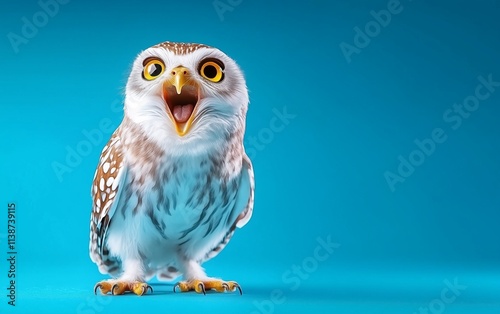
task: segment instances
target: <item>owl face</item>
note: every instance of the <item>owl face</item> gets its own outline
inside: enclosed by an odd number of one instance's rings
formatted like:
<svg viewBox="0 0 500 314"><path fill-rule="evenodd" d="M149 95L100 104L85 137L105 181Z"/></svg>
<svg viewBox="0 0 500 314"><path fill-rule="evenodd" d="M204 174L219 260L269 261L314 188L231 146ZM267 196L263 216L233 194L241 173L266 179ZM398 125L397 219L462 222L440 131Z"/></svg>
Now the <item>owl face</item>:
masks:
<svg viewBox="0 0 500 314"><path fill-rule="evenodd" d="M231 132L239 121L245 116L248 104L248 94L245 81L242 72L234 61L218 49L198 44L187 44L167 42L144 50L135 60L126 87L125 113L129 118L140 125L151 135L159 141L164 141L165 137L171 140L187 142L192 141L198 138L217 137L221 131Z"/></svg>

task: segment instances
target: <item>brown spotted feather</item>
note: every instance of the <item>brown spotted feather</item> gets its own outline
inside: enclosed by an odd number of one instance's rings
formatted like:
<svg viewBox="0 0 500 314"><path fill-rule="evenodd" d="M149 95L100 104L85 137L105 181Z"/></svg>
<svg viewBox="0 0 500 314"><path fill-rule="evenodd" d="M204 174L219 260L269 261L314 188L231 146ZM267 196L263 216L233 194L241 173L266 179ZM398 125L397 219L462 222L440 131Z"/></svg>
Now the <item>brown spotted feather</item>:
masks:
<svg viewBox="0 0 500 314"><path fill-rule="evenodd" d="M208 48L209 46L201 44L193 43L180 43L168 42L168 41L155 45L157 46L153 46L156 48L160 47L169 50L178 55L183 55L194 52L195 51L201 48Z"/></svg>
<svg viewBox="0 0 500 314"><path fill-rule="evenodd" d="M123 157L120 138L117 130L104 148L101 154L100 159L94 178L91 194L93 202L92 213L91 212L90 236L92 240L90 243L90 251L91 259L98 264L100 268L104 267L109 272L113 273L113 268L117 268L116 261L110 260L107 254L108 252L104 244L106 232L109 225L110 219L109 212L117 196L119 189L117 180L123 164Z"/></svg>

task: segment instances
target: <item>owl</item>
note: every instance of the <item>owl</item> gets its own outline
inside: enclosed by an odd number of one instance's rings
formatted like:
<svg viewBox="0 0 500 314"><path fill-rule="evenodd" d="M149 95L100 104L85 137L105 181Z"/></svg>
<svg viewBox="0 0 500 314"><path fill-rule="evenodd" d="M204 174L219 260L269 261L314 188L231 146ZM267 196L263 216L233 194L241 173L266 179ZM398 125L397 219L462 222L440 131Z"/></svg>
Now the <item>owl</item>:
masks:
<svg viewBox="0 0 500 314"><path fill-rule="evenodd" d="M126 293L141 295L153 290L147 282L155 276L160 280L171 281L182 275L182 280L175 284L174 291L193 291L204 293L209 290L220 292L241 290L238 283L207 276L201 264L214 257L227 245L236 229L244 226L252 216L254 200L254 177L252 164L245 152L243 142L246 116L249 100L245 79L238 64L219 49L201 44L163 42L140 53L134 62L125 89L124 118L102 151L91 189L93 203L90 224L90 257L101 273L111 275L111 279L98 282L93 289L95 293L118 295Z"/></svg>

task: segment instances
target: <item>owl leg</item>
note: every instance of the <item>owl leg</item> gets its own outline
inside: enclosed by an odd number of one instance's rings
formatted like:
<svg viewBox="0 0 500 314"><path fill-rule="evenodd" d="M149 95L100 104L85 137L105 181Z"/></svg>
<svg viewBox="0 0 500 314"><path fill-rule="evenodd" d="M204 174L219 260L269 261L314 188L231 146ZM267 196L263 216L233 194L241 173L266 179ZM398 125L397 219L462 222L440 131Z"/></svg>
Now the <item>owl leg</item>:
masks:
<svg viewBox="0 0 500 314"><path fill-rule="evenodd" d="M216 278L207 277L203 269L200 264L194 261L185 261L183 270L185 280L177 283L174 287L174 293L178 287L181 292L194 291L200 293L206 294L206 291L213 290L217 292L234 291L239 290L240 294L242 294L242 290L240 286L237 282L233 281L226 281Z"/></svg>
<svg viewBox="0 0 500 314"><path fill-rule="evenodd" d="M144 271L141 263L137 260L127 260L123 265L124 273L117 279L112 279L99 282L95 285L94 289L94 293L97 294L97 290L100 289L102 294L121 295L127 292L131 292L137 295L141 296L148 292L149 289L153 293L153 288L143 281L144 275Z"/></svg>

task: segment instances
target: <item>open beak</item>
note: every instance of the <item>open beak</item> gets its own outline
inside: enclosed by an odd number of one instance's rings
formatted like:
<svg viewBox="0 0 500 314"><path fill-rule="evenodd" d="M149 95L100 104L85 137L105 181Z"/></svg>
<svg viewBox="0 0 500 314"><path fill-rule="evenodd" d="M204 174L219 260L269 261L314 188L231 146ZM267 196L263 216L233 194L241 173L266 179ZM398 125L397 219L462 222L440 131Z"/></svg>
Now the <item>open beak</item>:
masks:
<svg viewBox="0 0 500 314"><path fill-rule="evenodd" d="M200 98L199 91L199 86L191 75L187 68L180 66L172 69L170 78L163 84L163 95L166 105L167 112L174 123L177 132L180 136L184 136L189 130L194 120L196 108Z"/></svg>

